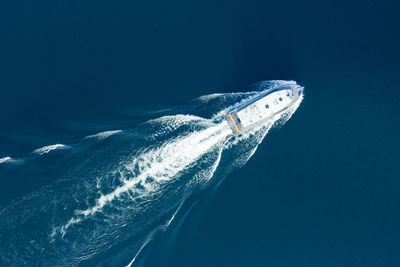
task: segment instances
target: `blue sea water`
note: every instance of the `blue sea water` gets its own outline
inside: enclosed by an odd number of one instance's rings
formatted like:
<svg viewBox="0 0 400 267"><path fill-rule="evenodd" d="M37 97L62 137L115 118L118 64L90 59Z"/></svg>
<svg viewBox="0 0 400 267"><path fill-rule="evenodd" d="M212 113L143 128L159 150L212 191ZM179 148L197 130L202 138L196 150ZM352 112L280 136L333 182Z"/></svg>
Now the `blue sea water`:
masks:
<svg viewBox="0 0 400 267"><path fill-rule="evenodd" d="M22 1L0 2L0 265L9 266L89 266L325 266L399 266L400 207L400 129L399 118L400 28L397 19L398 4L394 1L279 1L171 1L94 1ZM224 110L284 80L295 81L305 86L305 96L299 108L287 122L281 120L237 139L228 138L220 120Z"/></svg>

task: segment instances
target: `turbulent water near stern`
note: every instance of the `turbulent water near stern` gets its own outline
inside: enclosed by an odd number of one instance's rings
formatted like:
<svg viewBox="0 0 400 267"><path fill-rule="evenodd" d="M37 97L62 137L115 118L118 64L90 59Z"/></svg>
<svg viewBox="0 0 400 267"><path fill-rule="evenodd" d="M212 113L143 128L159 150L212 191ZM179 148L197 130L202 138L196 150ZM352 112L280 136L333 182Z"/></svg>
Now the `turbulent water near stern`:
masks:
<svg viewBox="0 0 400 267"><path fill-rule="evenodd" d="M130 129L109 131L84 137L74 144L46 146L25 158L23 163L16 164L8 158L0 162L0 174L4 177L18 177L9 187L24 187L24 181L41 180L40 186L31 186L24 195L1 199L0 222L0 259L4 265L77 265L132 264L155 235L163 232L173 220L187 198L207 186L217 184L232 170L245 164L273 125L285 123L298 107L277 116L259 128L235 137L223 118L229 109L269 88L288 82L273 81L256 84L257 90L245 93L219 94L204 96L191 101L188 105L167 110L158 118L153 118ZM57 146L69 149L48 149ZM44 175L53 179L43 179Z"/></svg>

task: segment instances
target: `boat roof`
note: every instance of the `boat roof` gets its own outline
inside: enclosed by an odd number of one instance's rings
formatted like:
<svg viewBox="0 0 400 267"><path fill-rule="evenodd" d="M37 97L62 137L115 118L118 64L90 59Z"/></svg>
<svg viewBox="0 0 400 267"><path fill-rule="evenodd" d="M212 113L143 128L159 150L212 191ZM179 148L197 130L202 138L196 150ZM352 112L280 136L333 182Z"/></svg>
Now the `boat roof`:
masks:
<svg viewBox="0 0 400 267"><path fill-rule="evenodd" d="M229 111L228 113L230 113L241 110L249 106L266 96L274 92L285 90L292 90L294 86L300 86L297 84L285 84L269 89L268 89L262 92L257 96L253 98L247 102Z"/></svg>

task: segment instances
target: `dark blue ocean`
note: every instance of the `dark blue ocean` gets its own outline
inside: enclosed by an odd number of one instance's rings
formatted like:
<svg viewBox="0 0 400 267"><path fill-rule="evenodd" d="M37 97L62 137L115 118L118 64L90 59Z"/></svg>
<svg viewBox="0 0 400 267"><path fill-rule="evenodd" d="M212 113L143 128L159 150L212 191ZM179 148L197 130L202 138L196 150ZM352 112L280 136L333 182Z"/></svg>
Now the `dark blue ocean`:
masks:
<svg viewBox="0 0 400 267"><path fill-rule="evenodd" d="M398 17L399 5L396 1L110 1L17 1L5 0L0 2L0 266L400 266L400 25ZM304 96L298 108L240 136L232 136L224 123L224 116L231 108L277 85L296 82L305 87Z"/></svg>

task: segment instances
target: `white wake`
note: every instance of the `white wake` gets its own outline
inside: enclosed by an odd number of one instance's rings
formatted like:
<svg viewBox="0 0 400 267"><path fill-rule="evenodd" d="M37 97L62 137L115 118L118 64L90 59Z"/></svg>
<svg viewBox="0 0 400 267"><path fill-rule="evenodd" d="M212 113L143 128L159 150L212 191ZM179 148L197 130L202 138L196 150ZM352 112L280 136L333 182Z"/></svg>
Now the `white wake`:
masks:
<svg viewBox="0 0 400 267"><path fill-rule="evenodd" d="M119 198L125 193L135 191L139 192L140 198L157 190L161 184L169 181L182 171L194 163L205 154L210 151L219 143L225 139L231 132L231 130L226 122L223 123L211 126L203 130L193 132L186 136L180 137L164 144L156 149L150 150L133 159L132 163L125 166L124 167L134 173L139 169L139 174L135 177L127 180L123 180L123 184L107 194L102 195L96 200L95 205L85 210L79 210L75 212L77 216L70 219L61 229L62 234L73 224L81 222L82 219L98 212L106 205ZM215 164L213 164L211 173L217 168L220 157L220 154Z"/></svg>

